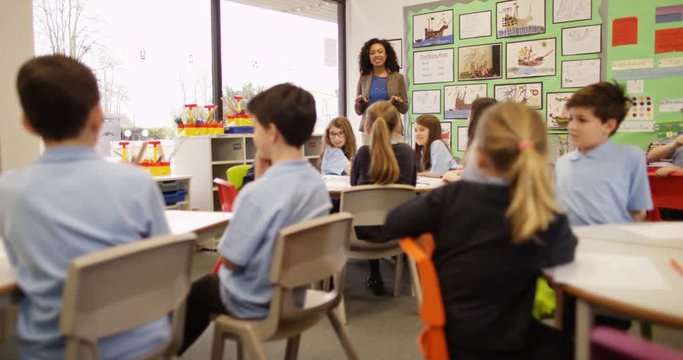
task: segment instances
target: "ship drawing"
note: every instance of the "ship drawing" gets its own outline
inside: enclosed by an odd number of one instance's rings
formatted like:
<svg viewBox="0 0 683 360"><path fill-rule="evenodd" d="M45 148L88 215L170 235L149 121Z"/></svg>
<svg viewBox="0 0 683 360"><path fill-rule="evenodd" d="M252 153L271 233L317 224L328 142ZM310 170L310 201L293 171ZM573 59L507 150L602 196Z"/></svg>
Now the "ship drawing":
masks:
<svg viewBox="0 0 683 360"><path fill-rule="evenodd" d="M538 54L534 53L532 46L525 46L519 50L518 59L517 61L518 65L527 66L538 66L543 64L544 58L551 54L554 50L552 49L542 56L538 56Z"/></svg>
<svg viewBox="0 0 683 360"><path fill-rule="evenodd" d="M433 17L429 17L427 27L424 29L425 33L424 40L426 40L441 37L446 29L448 29L450 22L446 22L444 18L441 19L441 25L438 29L434 29L433 26L435 18Z"/></svg>
<svg viewBox="0 0 683 360"><path fill-rule="evenodd" d="M502 26L507 29L511 28L528 26L533 18L531 15L531 6L529 6L529 13L527 17L523 18L519 18L519 6L517 2L514 2L513 5L504 9L506 13L502 20ZM514 11L512 7L512 6L514 6Z"/></svg>

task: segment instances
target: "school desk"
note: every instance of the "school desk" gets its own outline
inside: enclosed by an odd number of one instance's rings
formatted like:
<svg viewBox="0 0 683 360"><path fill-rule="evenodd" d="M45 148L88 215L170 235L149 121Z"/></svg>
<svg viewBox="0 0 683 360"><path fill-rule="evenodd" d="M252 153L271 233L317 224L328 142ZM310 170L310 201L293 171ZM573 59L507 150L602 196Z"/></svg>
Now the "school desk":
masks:
<svg viewBox="0 0 683 360"><path fill-rule="evenodd" d="M351 188L349 176L324 175L324 181L330 196L338 198L341 192L347 189ZM417 177L416 192L419 193L428 192L445 184L445 182L440 178L433 178L421 176Z"/></svg>
<svg viewBox="0 0 683 360"><path fill-rule="evenodd" d="M652 223L598 225L572 228L579 239L575 262L543 271L558 290L558 302L564 292L576 296L576 359L589 359L589 339L594 310L599 308L639 320L660 324L683 329L683 273L670 264L673 259L683 265L683 222L660 222Z"/></svg>
<svg viewBox="0 0 683 360"><path fill-rule="evenodd" d="M173 234L179 234L189 232L194 232L197 236L199 242L221 235L232 217L232 213L224 212L210 212L192 211L166 210L165 213L168 224ZM2 309L3 295L7 295L16 289L16 276L14 271L9 264L9 260L6 255L3 241L0 238L0 307Z"/></svg>
<svg viewBox="0 0 683 360"><path fill-rule="evenodd" d="M683 209L683 172L674 172L665 177L658 177L654 175L657 168L648 168L648 175L654 209L648 213L648 220L653 221L661 221L661 219L658 208Z"/></svg>

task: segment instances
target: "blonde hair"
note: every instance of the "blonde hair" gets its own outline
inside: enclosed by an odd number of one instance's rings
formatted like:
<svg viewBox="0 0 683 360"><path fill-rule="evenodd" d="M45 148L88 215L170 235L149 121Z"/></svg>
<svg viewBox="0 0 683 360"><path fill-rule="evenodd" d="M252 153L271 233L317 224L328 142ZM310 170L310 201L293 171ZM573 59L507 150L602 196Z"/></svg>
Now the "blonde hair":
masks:
<svg viewBox="0 0 683 360"><path fill-rule="evenodd" d="M394 106L390 103L386 101L377 101L370 106L366 111L366 126L371 129L370 136L371 138L369 147L371 160L370 164L369 175L374 184L393 184L399 179L400 171L397 160L391 145L391 134L400 123L400 115Z"/></svg>
<svg viewBox="0 0 683 360"><path fill-rule="evenodd" d="M330 131L333 126L342 130L345 138L345 142L341 149L348 160L351 159L355 154L357 150L355 135L348 119L342 116L338 116L331 120L325 131L324 141L327 147L334 147L330 139ZM318 166L320 168L326 147L324 147L318 159Z"/></svg>
<svg viewBox="0 0 683 360"><path fill-rule="evenodd" d="M504 178L510 181L511 201L505 215L510 220L513 243L519 244L528 242L534 239L537 232L547 229L549 225L562 210L555 197L551 171L547 157L547 135L545 125L538 112L523 104L507 102L498 104L486 110L476 136L479 149L489 157L494 168L501 173Z"/></svg>

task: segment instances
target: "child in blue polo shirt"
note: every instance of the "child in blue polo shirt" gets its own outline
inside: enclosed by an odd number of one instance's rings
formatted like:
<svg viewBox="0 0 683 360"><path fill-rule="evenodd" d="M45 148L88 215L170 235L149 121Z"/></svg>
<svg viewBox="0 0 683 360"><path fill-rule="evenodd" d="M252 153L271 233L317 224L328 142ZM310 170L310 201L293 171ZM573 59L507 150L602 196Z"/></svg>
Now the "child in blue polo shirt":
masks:
<svg viewBox="0 0 683 360"><path fill-rule="evenodd" d="M635 146L614 144L609 138L614 134L627 113L630 103L619 85L606 82L600 82L583 88L574 93L567 103L567 107L570 113L570 121L568 127L570 139L578 149L559 158L556 163L556 177L558 198L566 209L571 225L622 223L645 220L645 211L652 209L652 203L647 175L645 154Z"/></svg>
<svg viewBox="0 0 683 360"><path fill-rule="evenodd" d="M6 172L0 179L0 235L4 240L10 262L16 269L18 286L23 295L15 331L19 359L64 359L65 343L58 326L62 300L63 283L70 262L76 257L114 246L170 232L165 219L161 194L155 182L147 172L137 167L110 163L97 154L94 149L104 119L96 78L90 69L76 60L62 55L48 55L29 60L20 68L17 79L17 88L23 112L23 125L30 133L42 137L46 150L35 163L22 170ZM139 359L165 344L170 336L170 323L165 317L131 330L98 340L99 353L103 359Z"/></svg>
<svg viewBox="0 0 683 360"><path fill-rule="evenodd" d="M302 146L311 136L316 120L316 110L314 98L309 92L290 84L279 84L257 95L248 104L247 109L254 117L254 142L258 150L255 160L255 181L241 191L234 206L234 216L222 238L218 250L223 262L218 274L209 274L194 283L188 297L182 353L198 338L210 323L212 314L223 313L239 318L257 319L267 317L272 294L272 286L269 280L272 253L278 232L284 227L320 216L328 214L331 208L331 202L322 178L316 169L303 157Z"/></svg>

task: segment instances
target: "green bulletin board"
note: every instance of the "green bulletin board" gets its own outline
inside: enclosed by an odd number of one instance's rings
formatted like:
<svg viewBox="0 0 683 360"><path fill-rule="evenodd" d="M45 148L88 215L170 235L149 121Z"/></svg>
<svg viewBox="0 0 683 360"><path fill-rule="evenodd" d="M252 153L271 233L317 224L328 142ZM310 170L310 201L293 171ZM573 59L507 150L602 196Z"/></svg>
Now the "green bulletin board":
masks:
<svg viewBox="0 0 683 360"><path fill-rule="evenodd" d="M454 154L462 155L463 144L458 144L458 131L464 132L469 124L463 113L451 111L455 104L446 96L467 85L467 91L484 92L481 85L486 84L485 96L495 97L495 88L501 96L508 90L525 89L522 97L538 108L543 118L556 113L548 108L548 98L560 98L561 93L572 92L578 87L571 87L570 79L563 79L563 67L584 66L596 77L599 65L599 79L625 78L620 83L626 84L626 77L641 76L643 70L621 72L612 70L612 61L651 58L655 64L650 76L659 76L640 79L644 88L640 96L651 96L654 122L658 124L681 123L681 112L658 112L661 99L683 98L683 87L680 83L683 70L675 78L657 72L657 63L662 58L683 56L680 52L654 55L655 30L683 27L683 21L655 23L656 7L683 4L682 0L523 0L505 1L449 0L404 7L404 42L406 51L408 94L411 104L407 141L412 142L412 123L422 112L434 113L450 126L451 146ZM612 47L612 19L638 16L637 44ZM495 59L491 69L481 69L468 63L463 72L459 67L461 61L465 64L472 47L500 43L499 51L494 48L481 50L485 54L500 52L500 73L496 75ZM618 132L614 138L616 142L635 144L644 149L657 134L651 131L643 132ZM600 34L600 41L577 52L568 42L563 49L563 38L590 32L594 39L596 29ZM462 25L467 25L467 19L478 21L487 17L487 12L490 16L491 31L479 27L477 34L467 33L474 38L461 38L460 26L461 16L468 16ZM433 78L429 65L422 65L440 59L452 68L452 74L445 73ZM544 64L530 73L516 69L515 59L527 70L533 67L535 59L545 55ZM525 26L518 33L501 26L508 19L523 22ZM555 7L579 4L589 4L583 9L563 9L554 13ZM426 105L420 101L421 106L413 101L419 96L434 102ZM566 134L566 129L550 129L550 134ZM540 104L529 95L541 91ZM576 10L575 20L561 17ZM545 6L545 18L541 20L539 11ZM676 67L664 70L675 75ZM531 47L531 57L523 55L529 53L524 47ZM554 57L554 75L550 70L552 63ZM474 79L466 80L471 74L475 74ZM550 55L546 55L553 46L554 50ZM443 36L429 39L437 34ZM539 70L544 66L547 71Z"/></svg>

